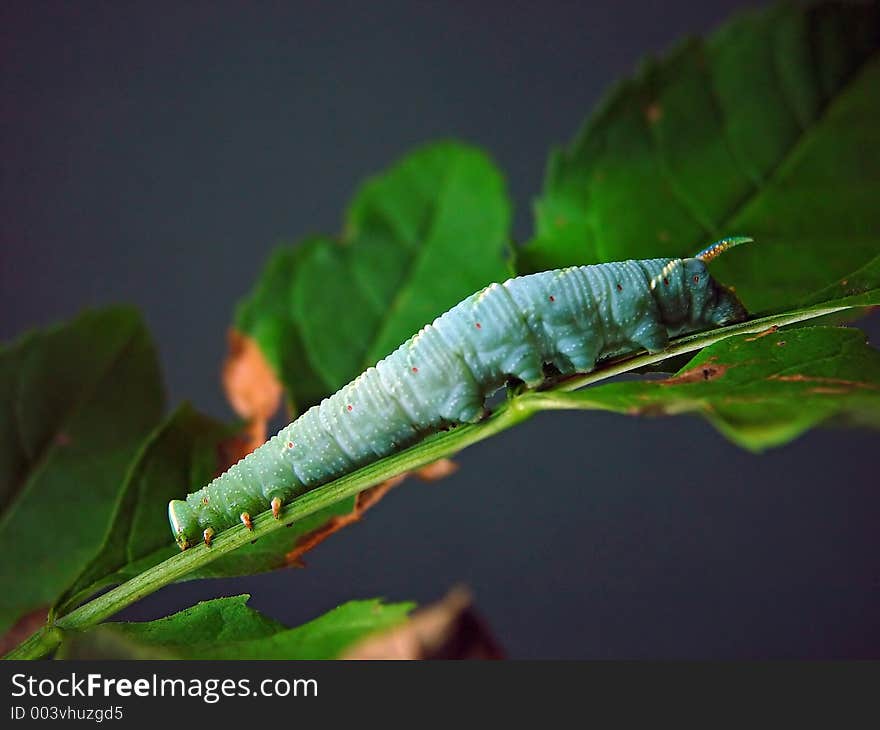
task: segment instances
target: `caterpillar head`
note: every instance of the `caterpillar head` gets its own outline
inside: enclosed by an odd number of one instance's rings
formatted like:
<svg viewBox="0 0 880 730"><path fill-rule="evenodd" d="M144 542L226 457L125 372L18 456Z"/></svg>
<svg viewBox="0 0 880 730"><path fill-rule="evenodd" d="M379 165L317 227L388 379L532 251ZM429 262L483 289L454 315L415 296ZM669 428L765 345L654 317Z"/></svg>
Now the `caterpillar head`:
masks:
<svg viewBox="0 0 880 730"><path fill-rule="evenodd" d="M185 550L201 540L201 533L198 522L190 506L184 500L170 500L168 507L168 515L173 534L180 549Z"/></svg>
<svg viewBox="0 0 880 730"><path fill-rule="evenodd" d="M732 290L716 281L709 273L705 263L697 258L684 259L685 274L690 296L690 309L692 322L705 325L719 327L743 321L748 318L747 310Z"/></svg>
<svg viewBox="0 0 880 730"><path fill-rule="evenodd" d="M723 326L743 321L748 318L748 312L735 294L732 288L727 287L714 280L708 272L706 264L733 247L754 241L750 236L731 236L712 243L689 259L684 260L686 273L691 292L691 311L693 320L711 326Z"/></svg>
<svg viewBox="0 0 880 730"><path fill-rule="evenodd" d="M745 321L748 317L748 313L745 307L735 294L733 288L725 286L712 279L715 301L711 308L712 312L710 319L711 323L720 327Z"/></svg>

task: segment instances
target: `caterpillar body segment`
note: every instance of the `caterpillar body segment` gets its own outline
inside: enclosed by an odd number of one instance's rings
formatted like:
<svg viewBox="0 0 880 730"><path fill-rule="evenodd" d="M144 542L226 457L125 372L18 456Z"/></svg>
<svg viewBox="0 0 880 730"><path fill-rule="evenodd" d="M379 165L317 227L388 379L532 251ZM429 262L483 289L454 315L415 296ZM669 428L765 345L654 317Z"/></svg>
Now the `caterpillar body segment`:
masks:
<svg viewBox="0 0 880 730"><path fill-rule="evenodd" d="M513 278L501 284L493 284L463 300L330 397L305 412L268 441L203 488L169 504L169 521L181 550L203 540L209 545L214 535L240 522L251 528L251 516L270 509L278 520L285 504L305 492L406 447L451 424L476 422L486 414L485 398L513 377L533 388L543 384L548 365L562 375L591 371L600 360L643 350L655 353L665 348L670 337L745 320L748 314L735 295L710 276L705 263L725 250L752 239L738 237L720 240L691 258L634 260L554 270Z"/></svg>

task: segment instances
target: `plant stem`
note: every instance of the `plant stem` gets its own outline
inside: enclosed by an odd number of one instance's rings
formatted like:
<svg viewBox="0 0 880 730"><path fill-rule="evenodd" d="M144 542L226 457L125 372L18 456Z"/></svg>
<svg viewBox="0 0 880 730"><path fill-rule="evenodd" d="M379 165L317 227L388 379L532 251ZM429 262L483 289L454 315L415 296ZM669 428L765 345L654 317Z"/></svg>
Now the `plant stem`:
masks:
<svg viewBox="0 0 880 730"><path fill-rule="evenodd" d="M225 530L215 537L211 547L201 543L158 564L111 590L80 606L39 631L7 655L6 659L33 659L48 655L60 644L64 631L80 631L96 625L132 603L243 545L383 481L449 456L526 420L538 411L561 406L539 392L527 392L509 400L482 423L461 426L429 438L408 449L376 462L302 495L285 508L281 520L275 520L269 510L253 519L253 532L241 525ZM698 350L734 335L760 332L772 327L779 327L834 313L850 308L846 306L831 306L766 317L717 330L679 338L661 353L632 356L609 362L591 373L567 379L549 389L569 391L679 355Z"/></svg>

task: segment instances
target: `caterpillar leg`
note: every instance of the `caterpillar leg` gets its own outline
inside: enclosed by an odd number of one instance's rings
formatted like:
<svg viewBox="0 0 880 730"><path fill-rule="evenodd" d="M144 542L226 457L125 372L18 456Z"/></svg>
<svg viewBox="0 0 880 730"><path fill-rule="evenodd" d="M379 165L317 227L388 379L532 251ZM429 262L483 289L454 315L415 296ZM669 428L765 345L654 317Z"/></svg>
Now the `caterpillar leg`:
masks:
<svg viewBox="0 0 880 730"><path fill-rule="evenodd" d="M457 419L449 419L453 422L470 423L476 423L487 417L490 413L488 409L483 403L470 405L462 410Z"/></svg>
<svg viewBox="0 0 880 730"><path fill-rule="evenodd" d="M602 339L592 336L585 336L583 332L575 330L561 337L557 344L558 356L552 361L563 374L567 374L567 364L573 368L573 372L584 373L592 371L595 367L597 361L601 354L604 343Z"/></svg>
<svg viewBox="0 0 880 730"><path fill-rule="evenodd" d="M204 530L203 535L204 542L206 546L210 548L212 544L213 537L215 533L211 527L209 527Z"/></svg>
<svg viewBox="0 0 880 730"><path fill-rule="evenodd" d="M445 421L453 423L474 423L484 418L487 412L484 402L486 397L470 382L455 384L439 405L438 412L440 417Z"/></svg>
<svg viewBox="0 0 880 730"><path fill-rule="evenodd" d="M523 382L529 388L535 388L542 384L544 380L543 365L543 360L537 352L529 348L520 348L520 352L515 360L512 359L503 365L508 376Z"/></svg>
<svg viewBox="0 0 880 730"><path fill-rule="evenodd" d="M638 346L653 354L661 351L667 347L669 337L665 326L655 321L650 321L642 324L635 331L632 337L632 341Z"/></svg>
<svg viewBox="0 0 880 730"><path fill-rule="evenodd" d="M241 521L249 531L253 531L253 525L251 517L248 512L242 512L240 516Z"/></svg>
<svg viewBox="0 0 880 730"><path fill-rule="evenodd" d="M553 380L574 374L577 370L573 363L567 358L561 355L557 354L544 364L543 372L545 380Z"/></svg>
<svg viewBox="0 0 880 730"><path fill-rule="evenodd" d="M588 373L595 369L598 356L598 354L591 351L575 351L570 353L568 357L574 369L574 372L581 373Z"/></svg>
<svg viewBox="0 0 880 730"><path fill-rule="evenodd" d="M543 368L543 363L541 363L541 367L537 370L524 373L517 376L525 385L528 389L534 389L540 386L544 383L545 379Z"/></svg>
<svg viewBox="0 0 880 730"><path fill-rule="evenodd" d="M270 503L272 511L273 518L277 520L281 519L282 500L277 496L272 499Z"/></svg>

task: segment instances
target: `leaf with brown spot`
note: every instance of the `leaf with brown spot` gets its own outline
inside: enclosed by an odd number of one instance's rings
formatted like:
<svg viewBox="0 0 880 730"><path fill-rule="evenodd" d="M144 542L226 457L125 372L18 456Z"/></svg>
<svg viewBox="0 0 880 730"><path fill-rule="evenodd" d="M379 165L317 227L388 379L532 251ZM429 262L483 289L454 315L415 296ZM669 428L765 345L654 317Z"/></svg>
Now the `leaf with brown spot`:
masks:
<svg viewBox="0 0 880 730"><path fill-rule="evenodd" d="M778 332L779 328L776 324L750 337L746 337L746 341L753 341L772 334Z"/></svg>
<svg viewBox="0 0 880 730"><path fill-rule="evenodd" d="M443 479L455 473L458 469L459 465L451 459L443 458L425 466L415 472L416 476L423 481L432 482Z"/></svg>
<svg viewBox="0 0 880 730"><path fill-rule="evenodd" d="M249 438L248 453L263 443L267 437L267 424L280 406L282 394L282 385L254 339L231 327L228 333L228 351L222 372L222 382L228 400L237 414L246 420Z"/></svg>
<svg viewBox="0 0 880 730"><path fill-rule="evenodd" d="M598 409L641 415L669 415L690 413L702 415L734 442L756 451L787 443L808 429L830 420L880 428L880 353L866 343L861 330L833 327L806 327L787 331L786 347L780 347L775 338L738 336L725 339L703 350L674 376L665 380L620 382L594 386L578 392L537 394L544 407Z"/></svg>
<svg viewBox="0 0 880 730"><path fill-rule="evenodd" d="M484 621L473 609L470 594L462 588L455 588L440 602L419 609L404 623L380 633L368 636L347 650L340 658L352 660L418 660L441 659L503 659L505 654Z"/></svg>
<svg viewBox="0 0 880 730"><path fill-rule="evenodd" d="M714 380L723 376L727 370L729 366L715 362L713 357L693 368L686 369L675 376L659 381L657 385L664 386L674 386L689 383Z"/></svg>
<svg viewBox="0 0 880 730"><path fill-rule="evenodd" d="M652 102L645 107L645 118L649 124L655 124L660 121L662 114L662 107L656 102Z"/></svg>
<svg viewBox="0 0 880 730"><path fill-rule="evenodd" d="M769 376L768 379L783 382L808 383L811 382L823 383L844 386L849 389L858 388L877 389L877 384L868 382L843 379L841 378L830 377L812 376L800 373L786 375L774 374Z"/></svg>

